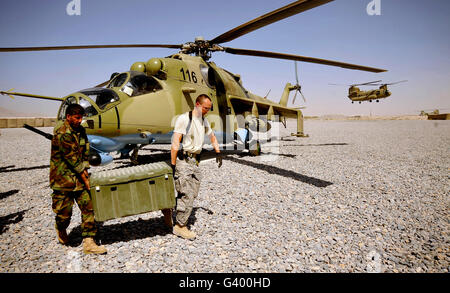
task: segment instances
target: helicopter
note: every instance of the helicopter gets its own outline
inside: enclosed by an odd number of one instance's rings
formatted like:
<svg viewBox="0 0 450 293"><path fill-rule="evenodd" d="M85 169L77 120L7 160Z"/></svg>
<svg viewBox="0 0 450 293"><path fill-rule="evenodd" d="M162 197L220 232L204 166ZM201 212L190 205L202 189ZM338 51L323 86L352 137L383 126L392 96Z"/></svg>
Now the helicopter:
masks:
<svg viewBox="0 0 450 293"><path fill-rule="evenodd" d="M300 108L287 107L290 91L300 92L304 99L296 74L296 84L287 83L278 103L256 95L244 88L241 76L220 67L210 60L213 52L225 52L230 54L263 57L306 62L377 73L387 71L382 69L323 59L282 53L225 47L221 45L275 22L325 4L334 0L299 0L265 14L230 30L210 40L198 36L194 41L181 44L143 44L91 45L0 48L0 52L10 52L114 48L163 48L176 49L180 51L167 57L155 57L145 61L139 61L132 64L129 71L111 74L110 79L94 87L81 90L61 98L8 91L0 91L4 95L15 95L61 102L57 115L57 124L64 122L66 109L69 104L78 103L85 109L85 115L82 125L85 127L90 145L90 155L89 160L92 166L105 165L113 161L112 152L120 152L123 157L130 157L131 161L136 164L139 149L148 144L170 144L176 117L194 108L195 98L201 94L206 94L211 98L213 107L206 117L219 142L226 144L231 143L243 145L252 155L259 155L261 151L259 140L253 139L252 132L266 132L271 128L271 123L281 121L286 128L286 118L297 118L297 132L290 134L297 137L305 137L303 126L303 115ZM205 144L210 139L205 136Z"/></svg>
<svg viewBox="0 0 450 293"><path fill-rule="evenodd" d="M381 80L369 82L364 83L347 85L350 86L348 94L348 98L352 101L352 105L356 100L360 104L364 101L372 102L372 100L376 100L376 102L379 102L379 99L390 97L392 93L388 90L387 86L396 84L408 81L406 80L392 83L388 83L380 84ZM362 91L356 86L379 86L379 89L366 91ZM340 85L338 84L329 84L332 85Z"/></svg>

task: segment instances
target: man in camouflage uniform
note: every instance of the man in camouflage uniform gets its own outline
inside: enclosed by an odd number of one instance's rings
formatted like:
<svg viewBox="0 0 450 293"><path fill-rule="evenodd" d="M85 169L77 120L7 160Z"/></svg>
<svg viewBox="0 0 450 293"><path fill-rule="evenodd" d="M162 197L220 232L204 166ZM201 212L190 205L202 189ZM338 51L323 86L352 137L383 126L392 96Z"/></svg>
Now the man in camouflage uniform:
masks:
<svg viewBox="0 0 450 293"><path fill-rule="evenodd" d="M197 97L195 107L192 112L185 113L179 116L176 121L172 138L171 155L171 163L174 174L178 177L175 181L175 186L178 193L176 211L176 223L172 230L174 234L183 238L192 240L196 237L195 233L187 228L188 219L193 209L193 203L198 194L201 180L201 173L199 167L199 156L202 150L205 135L208 135L216 154L216 161L221 167L222 163L218 141L208 122L204 117L212 107L211 99L206 95L202 94ZM181 155L178 153L180 142L182 142L183 147ZM165 213L165 218L170 215Z"/></svg>
<svg viewBox="0 0 450 293"><path fill-rule="evenodd" d="M52 208L55 214L57 237L59 242L65 246L68 242L68 237L66 231L71 219L73 202L76 201L81 212L81 218L82 222L81 226L83 241L83 250L85 254L92 253L101 254L106 253L106 249L102 246L97 246L92 238L95 237L97 230L94 218L94 214L92 202L90 195L90 189L88 169L90 167L88 159L89 151L89 144L85 130L81 125L82 118L84 114L84 110L79 104L72 104L67 107L65 122L60 122L55 126L51 146L50 175L50 186L53 190L52 199Z"/></svg>

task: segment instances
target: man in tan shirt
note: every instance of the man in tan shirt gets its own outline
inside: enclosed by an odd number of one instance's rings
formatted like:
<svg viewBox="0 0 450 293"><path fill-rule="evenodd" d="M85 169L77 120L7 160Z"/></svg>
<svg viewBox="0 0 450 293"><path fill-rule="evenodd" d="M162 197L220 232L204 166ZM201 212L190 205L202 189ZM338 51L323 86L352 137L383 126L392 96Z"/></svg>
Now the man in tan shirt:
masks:
<svg viewBox="0 0 450 293"><path fill-rule="evenodd" d="M171 161L173 172L179 177L175 179L175 186L178 193L176 211L176 223L173 229L173 233L178 236L188 239L194 239L196 234L188 229L186 225L193 208L193 201L197 197L202 176L199 167L199 157L203 146L205 135L208 135L215 151L217 155L216 161L221 168L222 162L218 141L208 122L204 117L209 111L212 105L211 99L206 95L202 94L197 97L195 107L192 112L187 112L179 116L176 121L172 138L171 155ZM181 141L183 146L182 153L178 153Z"/></svg>

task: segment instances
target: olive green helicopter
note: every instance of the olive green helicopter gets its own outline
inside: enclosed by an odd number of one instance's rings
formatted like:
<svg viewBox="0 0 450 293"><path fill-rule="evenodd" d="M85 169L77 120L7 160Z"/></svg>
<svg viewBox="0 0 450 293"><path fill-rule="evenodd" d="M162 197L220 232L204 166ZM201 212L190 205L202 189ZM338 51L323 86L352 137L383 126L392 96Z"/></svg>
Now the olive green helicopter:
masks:
<svg viewBox="0 0 450 293"><path fill-rule="evenodd" d="M352 105L356 101L360 103L366 101L372 102L374 99L377 103L381 99L391 96L391 92L389 91L387 86L396 84L408 81L405 80L393 83L377 83L382 81L380 80L375 81L357 84L347 85L350 86L348 93L348 98L352 101ZM379 86L379 89L363 91L356 86ZM340 85L338 84L329 84L332 85Z"/></svg>
<svg viewBox="0 0 450 293"><path fill-rule="evenodd" d="M267 132L274 121L283 123L286 128L286 118L297 118L297 132L291 135L299 137L305 136L303 128L303 116L301 108L287 107L290 91L301 92L301 87L297 80L296 84L287 83L278 103L256 95L244 88L240 75L232 73L218 66L210 60L212 53L216 52L299 61L379 73L387 70L335 61L282 53L225 47L222 44L278 21L327 3L334 0L300 0L263 15L230 30L210 40L198 36L195 41L182 44L139 44L30 47L0 48L0 52L89 49L100 48L163 48L178 49L179 52L164 58L151 58L145 62L135 62L127 72L113 73L109 80L92 88L84 89L61 98L6 91L1 91L0 94L13 95L52 100L62 102L57 115L57 123L63 122L66 107L72 103L77 103L84 107L86 113L83 125L87 131L91 152L90 161L93 166L103 165L112 161L111 152L120 152L125 158L131 152L131 161L136 163L139 148L149 144L170 144L174 125L174 120L177 116L194 108L195 98L201 94L207 94L212 100L213 107L206 117L215 133L218 140L224 144L232 143L242 145L254 155L258 155L260 151L260 142L252 137L252 131Z"/></svg>

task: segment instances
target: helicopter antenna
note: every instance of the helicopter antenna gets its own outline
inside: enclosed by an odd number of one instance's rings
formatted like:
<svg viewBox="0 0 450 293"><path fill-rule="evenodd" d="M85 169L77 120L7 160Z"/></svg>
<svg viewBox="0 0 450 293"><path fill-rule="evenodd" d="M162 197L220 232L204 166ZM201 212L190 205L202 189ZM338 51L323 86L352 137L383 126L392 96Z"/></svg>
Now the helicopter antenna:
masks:
<svg viewBox="0 0 450 293"><path fill-rule="evenodd" d="M270 88L267 94L266 94L264 98L267 99L268 96L271 90Z"/></svg>

